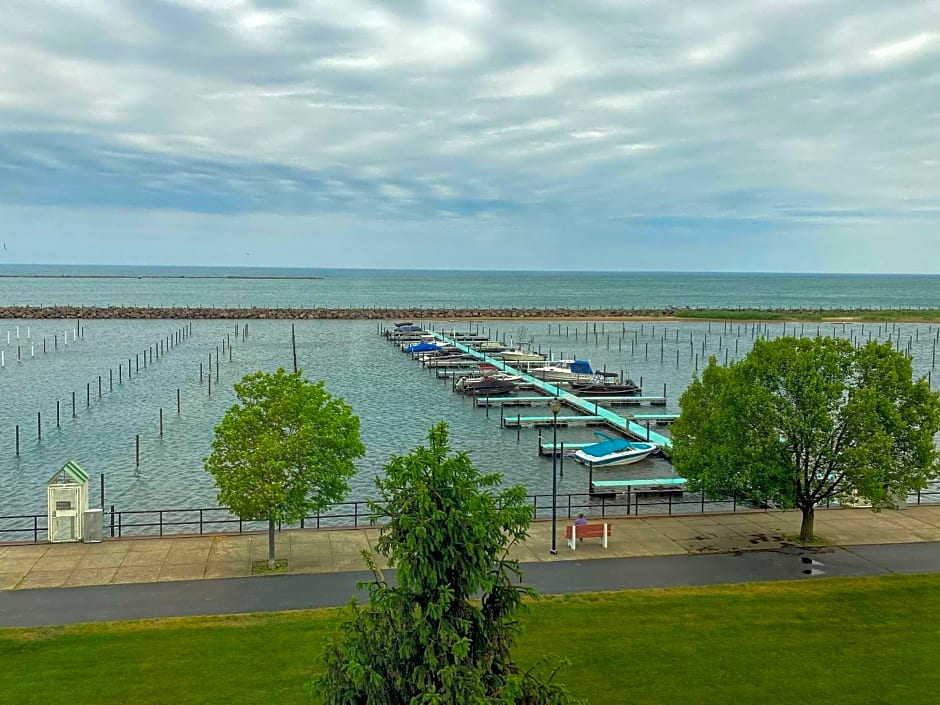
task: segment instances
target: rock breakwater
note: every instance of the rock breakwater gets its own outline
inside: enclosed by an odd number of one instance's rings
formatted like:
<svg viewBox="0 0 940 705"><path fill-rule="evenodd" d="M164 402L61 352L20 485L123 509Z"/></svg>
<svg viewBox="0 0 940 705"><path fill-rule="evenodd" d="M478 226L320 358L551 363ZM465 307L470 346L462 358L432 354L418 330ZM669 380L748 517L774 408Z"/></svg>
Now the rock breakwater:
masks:
<svg viewBox="0 0 940 705"><path fill-rule="evenodd" d="M450 308L226 308L180 307L159 308L149 307L76 307L64 306L46 307L9 306L0 308L0 319L178 319L195 320L204 319L339 320L472 319L610 319L646 317L667 318L676 315L676 309L635 310L623 309L513 308L509 309L492 308L474 309Z"/></svg>

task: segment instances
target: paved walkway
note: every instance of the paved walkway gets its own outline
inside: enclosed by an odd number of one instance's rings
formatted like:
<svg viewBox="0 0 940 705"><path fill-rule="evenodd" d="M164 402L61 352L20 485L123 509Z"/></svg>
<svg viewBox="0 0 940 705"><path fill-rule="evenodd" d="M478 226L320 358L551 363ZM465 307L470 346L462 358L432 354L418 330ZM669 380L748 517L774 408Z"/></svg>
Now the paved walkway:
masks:
<svg viewBox="0 0 940 705"><path fill-rule="evenodd" d="M0 546L0 590L250 577L252 561L267 558L267 534L219 536L108 539L98 544L45 544ZM563 522L558 523L557 556L550 555L551 522L541 521L532 524L529 540L516 550L516 557L526 563L633 557L723 553L776 549L790 544L799 530L799 512L770 512L662 517L637 517L611 520L614 531L606 550L595 540L585 540L574 552L566 547ZM940 541L940 505L874 513L866 509L822 509L816 516L816 534L834 545L912 543ZM311 574L361 571L364 567L360 551L373 549L379 529L291 530L277 536L277 557L287 559L290 574Z"/></svg>
<svg viewBox="0 0 940 705"><path fill-rule="evenodd" d="M0 627L23 627L188 616L249 613L331 607L345 604L354 594L367 601L367 595L356 585L373 577L365 572L341 572L312 575L280 575L263 578L236 578L78 587L66 590L52 588L10 591L0 594ZM792 580L815 580L830 577L940 572L940 543L908 543L824 548L812 551L791 547L775 551L753 551L729 554L679 555L531 563L523 564L523 581L543 594L564 594L644 588ZM387 571L384 577L394 583L395 571Z"/></svg>

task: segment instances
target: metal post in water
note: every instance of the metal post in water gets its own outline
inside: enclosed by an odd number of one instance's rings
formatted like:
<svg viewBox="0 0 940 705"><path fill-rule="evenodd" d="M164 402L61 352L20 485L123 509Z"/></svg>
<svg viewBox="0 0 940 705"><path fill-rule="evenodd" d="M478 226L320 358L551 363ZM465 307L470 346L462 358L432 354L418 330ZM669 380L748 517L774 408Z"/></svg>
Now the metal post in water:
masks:
<svg viewBox="0 0 940 705"><path fill-rule="evenodd" d="M553 438L552 459L553 463L552 502L552 538L550 554L557 555L556 539L557 511L557 416L560 409L560 403L556 400L554 400L551 407L553 415Z"/></svg>
<svg viewBox="0 0 940 705"><path fill-rule="evenodd" d="M295 324L292 323L291 332L291 338L293 358L293 370L295 374L297 371L297 356L296 345L295 328Z"/></svg>

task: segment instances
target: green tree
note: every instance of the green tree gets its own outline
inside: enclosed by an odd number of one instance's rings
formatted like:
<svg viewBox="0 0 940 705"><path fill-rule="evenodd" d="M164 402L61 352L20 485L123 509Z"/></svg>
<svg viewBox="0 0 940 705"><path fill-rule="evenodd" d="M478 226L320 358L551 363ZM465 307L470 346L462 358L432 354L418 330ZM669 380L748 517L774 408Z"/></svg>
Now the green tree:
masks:
<svg viewBox="0 0 940 705"><path fill-rule="evenodd" d="M910 359L886 343L871 342L857 349L847 340L830 338L802 339L787 337L771 341L756 340L753 350L740 362L721 368L713 357L699 379L695 379L680 399L681 415L673 427L673 464L698 489L714 494L738 491L802 511L801 540L810 541L814 535L814 507L832 497L854 493L877 507L924 485L939 472L934 437L940 429L940 395L931 391L925 380L914 381Z"/></svg>
<svg viewBox="0 0 940 705"><path fill-rule="evenodd" d="M349 489L346 481L356 472L352 461L366 452L359 435L359 421L348 404L325 391L323 382L311 383L302 377L302 370L291 374L279 369L274 373L259 372L247 375L234 386L239 402L229 409L215 430L211 455L204 459L204 467L214 478L218 488L218 501L244 520L267 520L269 531L269 567L275 566L275 523L296 522L309 513L324 510L329 504L341 501Z"/></svg>
<svg viewBox="0 0 940 705"><path fill-rule="evenodd" d="M368 552L363 555L375 574L367 607L350 604L339 634L331 640L326 652L326 672L314 680L314 694L329 704L402 705L505 703L572 703L564 688L531 670L523 671L511 661L510 651L518 629L517 618L524 597L536 594L521 584L518 561L507 556L511 548L526 537L533 511L519 485L497 491L501 480L497 474L479 475L467 454L450 452L446 424L441 423L429 430L429 447L418 447L407 456L391 458L383 478L375 479L381 500L372 503L372 521L385 522L375 549L397 569L397 587L389 587Z"/></svg>

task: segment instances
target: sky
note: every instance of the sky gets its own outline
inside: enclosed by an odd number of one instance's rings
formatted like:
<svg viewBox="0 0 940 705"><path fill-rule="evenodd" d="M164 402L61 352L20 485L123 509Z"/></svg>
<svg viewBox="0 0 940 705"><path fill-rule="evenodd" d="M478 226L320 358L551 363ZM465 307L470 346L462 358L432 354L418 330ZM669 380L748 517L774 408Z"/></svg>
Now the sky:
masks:
<svg viewBox="0 0 940 705"><path fill-rule="evenodd" d="M0 263L430 268L940 273L940 2L890 0L646 0L547 2L540 0L386 0L4 0L0 48Z"/></svg>

